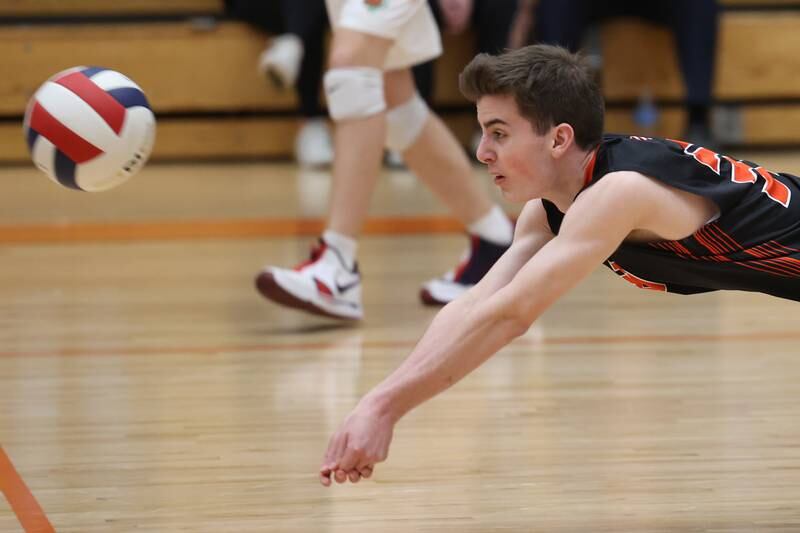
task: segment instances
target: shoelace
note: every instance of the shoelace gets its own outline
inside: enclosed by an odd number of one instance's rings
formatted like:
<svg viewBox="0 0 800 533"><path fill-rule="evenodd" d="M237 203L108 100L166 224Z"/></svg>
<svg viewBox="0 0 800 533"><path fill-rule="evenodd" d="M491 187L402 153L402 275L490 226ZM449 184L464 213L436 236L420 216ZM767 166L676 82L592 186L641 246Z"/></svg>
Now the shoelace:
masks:
<svg viewBox="0 0 800 533"><path fill-rule="evenodd" d="M327 247L326 243L320 239L319 241L311 250L309 259L295 266L293 270L297 271L301 270L307 266L314 264L321 256L324 252Z"/></svg>
<svg viewBox="0 0 800 533"><path fill-rule="evenodd" d="M326 247L324 243L320 241L320 242L313 247L310 253L310 262L316 262L320 257L324 251L325 247Z"/></svg>

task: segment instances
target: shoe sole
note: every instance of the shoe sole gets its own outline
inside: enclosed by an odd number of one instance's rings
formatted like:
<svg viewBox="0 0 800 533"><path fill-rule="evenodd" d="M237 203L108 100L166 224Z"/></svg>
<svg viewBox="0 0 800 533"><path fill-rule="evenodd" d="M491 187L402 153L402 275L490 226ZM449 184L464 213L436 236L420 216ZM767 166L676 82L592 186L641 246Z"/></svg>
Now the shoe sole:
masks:
<svg viewBox="0 0 800 533"><path fill-rule="evenodd" d="M446 305L446 302L439 301L433 297L428 289L424 288L420 290L419 296L423 304L427 306L433 306L440 307Z"/></svg>
<svg viewBox="0 0 800 533"><path fill-rule="evenodd" d="M262 272L256 277L255 284L256 288L263 297L276 303L283 306L300 310L313 314L343 321L354 322L360 320L359 318L349 317L334 314L316 306L312 303L307 301L301 300L282 288L275 280L272 272Z"/></svg>

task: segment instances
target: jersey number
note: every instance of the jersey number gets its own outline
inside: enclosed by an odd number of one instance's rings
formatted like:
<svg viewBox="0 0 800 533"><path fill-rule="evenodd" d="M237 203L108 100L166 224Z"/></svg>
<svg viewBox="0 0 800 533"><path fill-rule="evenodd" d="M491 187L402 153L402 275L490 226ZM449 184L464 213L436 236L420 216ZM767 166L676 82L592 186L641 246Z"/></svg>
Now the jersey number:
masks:
<svg viewBox="0 0 800 533"><path fill-rule="evenodd" d="M718 175L723 176L721 166L722 158L731 163L726 172L733 183L749 184L756 183L758 176L764 179L764 185L762 191L772 200L780 204L784 207L788 207L791 197L791 190L783 183L776 179L774 174L760 166L753 167L742 161L736 160L703 147L682 141L672 140L683 148L685 154L692 156L695 160L711 169Z"/></svg>

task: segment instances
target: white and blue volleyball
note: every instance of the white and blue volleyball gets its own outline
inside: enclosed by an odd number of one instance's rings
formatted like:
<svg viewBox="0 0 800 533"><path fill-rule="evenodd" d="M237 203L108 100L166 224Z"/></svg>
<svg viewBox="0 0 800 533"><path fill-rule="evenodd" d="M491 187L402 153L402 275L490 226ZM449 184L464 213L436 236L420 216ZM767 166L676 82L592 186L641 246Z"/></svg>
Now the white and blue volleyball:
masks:
<svg viewBox="0 0 800 533"><path fill-rule="evenodd" d="M59 184L69 188L91 192L107 190L119 185L134 175L143 167L150 155L155 140L155 117L142 89L130 79L115 71L97 67L76 67L58 73L43 84L32 97L27 107L24 120L24 132L32 158L37 167Z"/></svg>

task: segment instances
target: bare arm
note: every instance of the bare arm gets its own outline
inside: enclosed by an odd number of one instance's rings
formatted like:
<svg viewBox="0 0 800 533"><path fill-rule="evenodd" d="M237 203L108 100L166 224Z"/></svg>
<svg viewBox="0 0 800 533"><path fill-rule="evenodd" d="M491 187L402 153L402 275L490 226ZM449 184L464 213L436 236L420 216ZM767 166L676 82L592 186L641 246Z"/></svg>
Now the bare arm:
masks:
<svg viewBox="0 0 800 533"><path fill-rule="evenodd" d="M469 300L456 300L436 316L423 337L408 358L383 382L364 398L395 421L410 410L461 379L512 340L525 332L544 311L566 292L587 276L614 251L637 224L640 217L624 204L624 199L606 189L576 201L563 222L559 236L550 240L520 268L511 281L501 286L490 279L487 284L492 293L485 295L479 286L475 291L486 297Z"/></svg>
<svg viewBox="0 0 800 533"><path fill-rule="evenodd" d="M614 251L631 230L639 225L645 202L632 202L636 189L624 189L624 179L611 186L601 183L581 195L564 219L559 236L546 241L537 253L512 253L517 241L484 281L466 295L448 305L437 315L420 341L409 356L392 374L365 396L331 440L320 474L322 483L329 486L332 475L339 483L346 480L357 481L364 470L370 475L373 463L385 460L395 424L405 413L457 382L516 337L524 333L537 317L557 299L590 273ZM534 241L528 241L529 246L535 248Z"/></svg>
<svg viewBox="0 0 800 533"><path fill-rule="evenodd" d="M478 301L489 296L510 282L517 273L527 261L554 237L549 226L545 210L540 200L532 200L524 206L516 223L513 241L512 245L483 278L462 297L463 303L473 305Z"/></svg>
<svg viewBox="0 0 800 533"><path fill-rule="evenodd" d="M519 292L516 277L529 261L555 238L547 223L546 213L540 200L533 200L526 205L518 220L512 245L478 284L461 297L448 304L436 315L410 356L381 384L365 397L366 401L385 405L387 414L395 421L412 408L460 379L481 363L490 355L527 329L527 325L518 324L508 313L506 297ZM431 394L425 394L416 401L414 387L409 387L411 376L431 375L440 372L445 383L431 381ZM486 349L474 350L476 343L482 344L487 341ZM406 396L399 391L411 393Z"/></svg>
<svg viewBox="0 0 800 533"><path fill-rule="evenodd" d="M440 7L444 21L444 25L448 33L458 34L464 31L467 27L474 7L473 0L440 0Z"/></svg>

